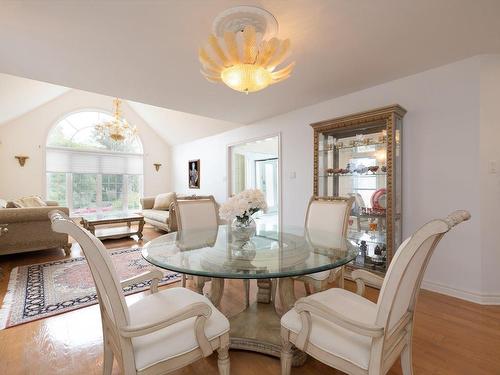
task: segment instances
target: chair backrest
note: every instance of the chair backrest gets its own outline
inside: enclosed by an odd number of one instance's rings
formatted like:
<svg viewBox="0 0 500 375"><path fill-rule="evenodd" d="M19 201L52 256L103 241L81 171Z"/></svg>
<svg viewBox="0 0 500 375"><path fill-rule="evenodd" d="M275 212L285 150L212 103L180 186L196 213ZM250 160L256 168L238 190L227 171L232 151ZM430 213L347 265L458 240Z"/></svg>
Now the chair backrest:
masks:
<svg viewBox="0 0 500 375"><path fill-rule="evenodd" d="M208 229L217 228L218 224L218 214L217 205L213 196L195 196L189 197L175 198L172 204L176 216L177 230L185 230Z"/></svg>
<svg viewBox="0 0 500 375"><path fill-rule="evenodd" d="M307 231L322 231L334 234L336 236L341 237L345 237L347 233L349 217L354 199L353 197L324 197L312 196L309 202L305 220L305 227Z"/></svg>
<svg viewBox="0 0 500 375"><path fill-rule="evenodd" d="M392 260L386 275L379 295L378 304L377 324L385 327L388 333L392 332L407 317L413 314L420 286L428 263L436 246L443 236L454 226L470 218L469 211L455 211L443 220L434 220L426 224L419 229L409 238L401 244Z"/></svg>
<svg viewBox="0 0 500 375"><path fill-rule="evenodd" d="M114 330L117 327L123 327L129 324L129 314L121 286L111 259L103 243L88 231L74 223L67 215L60 211L54 210L49 213L53 231L60 233L66 233L78 242L85 256L91 272L94 281L101 310L101 314L106 314L102 318L104 323L106 319L114 325Z"/></svg>

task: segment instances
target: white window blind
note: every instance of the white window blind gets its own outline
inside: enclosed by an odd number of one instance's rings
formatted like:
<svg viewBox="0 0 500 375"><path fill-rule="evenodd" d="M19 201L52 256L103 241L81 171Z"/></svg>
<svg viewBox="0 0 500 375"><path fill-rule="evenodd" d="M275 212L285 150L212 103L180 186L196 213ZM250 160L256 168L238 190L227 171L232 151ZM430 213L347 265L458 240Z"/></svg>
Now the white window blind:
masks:
<svg viewBox="0 0 500 375"><path fill-rule="evenodd" d="M62 173L87 173L110 174L143 174L143 160L142 155L126 154L121 155L113 154L78 151L47 148L46 153L46 168L47 172Z"/></svg>

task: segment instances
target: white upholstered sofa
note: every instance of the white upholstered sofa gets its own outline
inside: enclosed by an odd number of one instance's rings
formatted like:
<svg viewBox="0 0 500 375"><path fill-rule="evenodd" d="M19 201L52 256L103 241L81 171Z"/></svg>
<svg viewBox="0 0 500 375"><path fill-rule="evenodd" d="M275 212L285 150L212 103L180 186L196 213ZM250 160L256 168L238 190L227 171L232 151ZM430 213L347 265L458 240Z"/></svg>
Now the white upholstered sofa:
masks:
<svg viewBox="0 0 500 375"><path fill-rule="evenodd" d="M170 219L170 205L172 201L175 197L175 193L167 193L163 194L160 194L156 196L153 196L141 198L142 212L145 222L151 224L156 228L167 232L171 232Z"/></svg>

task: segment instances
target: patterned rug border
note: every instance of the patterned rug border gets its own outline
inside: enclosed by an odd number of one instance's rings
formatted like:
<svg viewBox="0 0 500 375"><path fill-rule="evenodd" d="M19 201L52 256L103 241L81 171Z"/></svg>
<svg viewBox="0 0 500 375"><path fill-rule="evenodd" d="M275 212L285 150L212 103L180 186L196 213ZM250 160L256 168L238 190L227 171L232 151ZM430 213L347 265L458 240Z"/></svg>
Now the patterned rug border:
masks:
<svg viewBox="0 0 500 375"><path fill-rule="evenodd" d="M0 330L7 329L46 318L66 313L90 306L98 304L97 298L96 294L92 295L90 300L74 306L61 308L60 311L51 311L35 316L31 318L27 318L21 322L9 325L8 323L12 309L12 305L15 291L18 281L19 267L47 266L48 265L52 266L57 265L85 260L84 256L79 257L31 264L14 267L11 271L7 288L0 310ZM123 289L126 296L138 293L149 289L151 281L135 284ZM170 284L181 280L181 274L173 272L165 275L159 284L161 286ZM134 248L127 248L110 251L110 256L126 253L141 251L140 247ZM166 270L160 269L164 274Z"/></svg>

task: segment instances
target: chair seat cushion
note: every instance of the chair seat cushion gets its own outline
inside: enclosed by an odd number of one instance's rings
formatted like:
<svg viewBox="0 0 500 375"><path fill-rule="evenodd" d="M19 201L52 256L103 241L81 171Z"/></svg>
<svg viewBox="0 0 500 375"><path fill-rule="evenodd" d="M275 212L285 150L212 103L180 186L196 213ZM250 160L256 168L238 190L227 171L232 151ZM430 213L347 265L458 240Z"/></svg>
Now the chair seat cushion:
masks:
<svg viewBox="0 0 500 375"><path fill-rule="evenodd" d="M368 369L372 339L368 337L352 332L326 320L311 314L312 320L312 324L309 341L310 343L324 351L350 362L364 369ZM306 298L318 301L332 309L350 318L361 322L374 324L376 319L377 305L370 301L354 293L338 288L334 288L318 293L312 295ZM281 325L294 333L298 334L302 327L300 316L295 309L292 309L281 318Z"/></svg>
<svg viewBox="0 0 500 375"><path fill-rule="evenodd" d="M186 306L198 302L206 302L212 309L212 314L207 320L205 326L206 337L210 340L219 336L229 331L229 321L220 311L215 308L207 298L188 289L182 288L171 288L145 297L129 305L129 312L131 325L138 325L151 323L160 320ZM198 347L194 331L195 318L193 317L150 334L132 339L137 370L142 370L162 361L190 352Z"/></svg>
<svg viewBox="0 0 500 375"><path fill-rule="evenodd" d="M169 211L158 210L152 209L144 209L143 211L142 209L142 214L145 218L163 223L167 223L169 216Z"/></svg>

